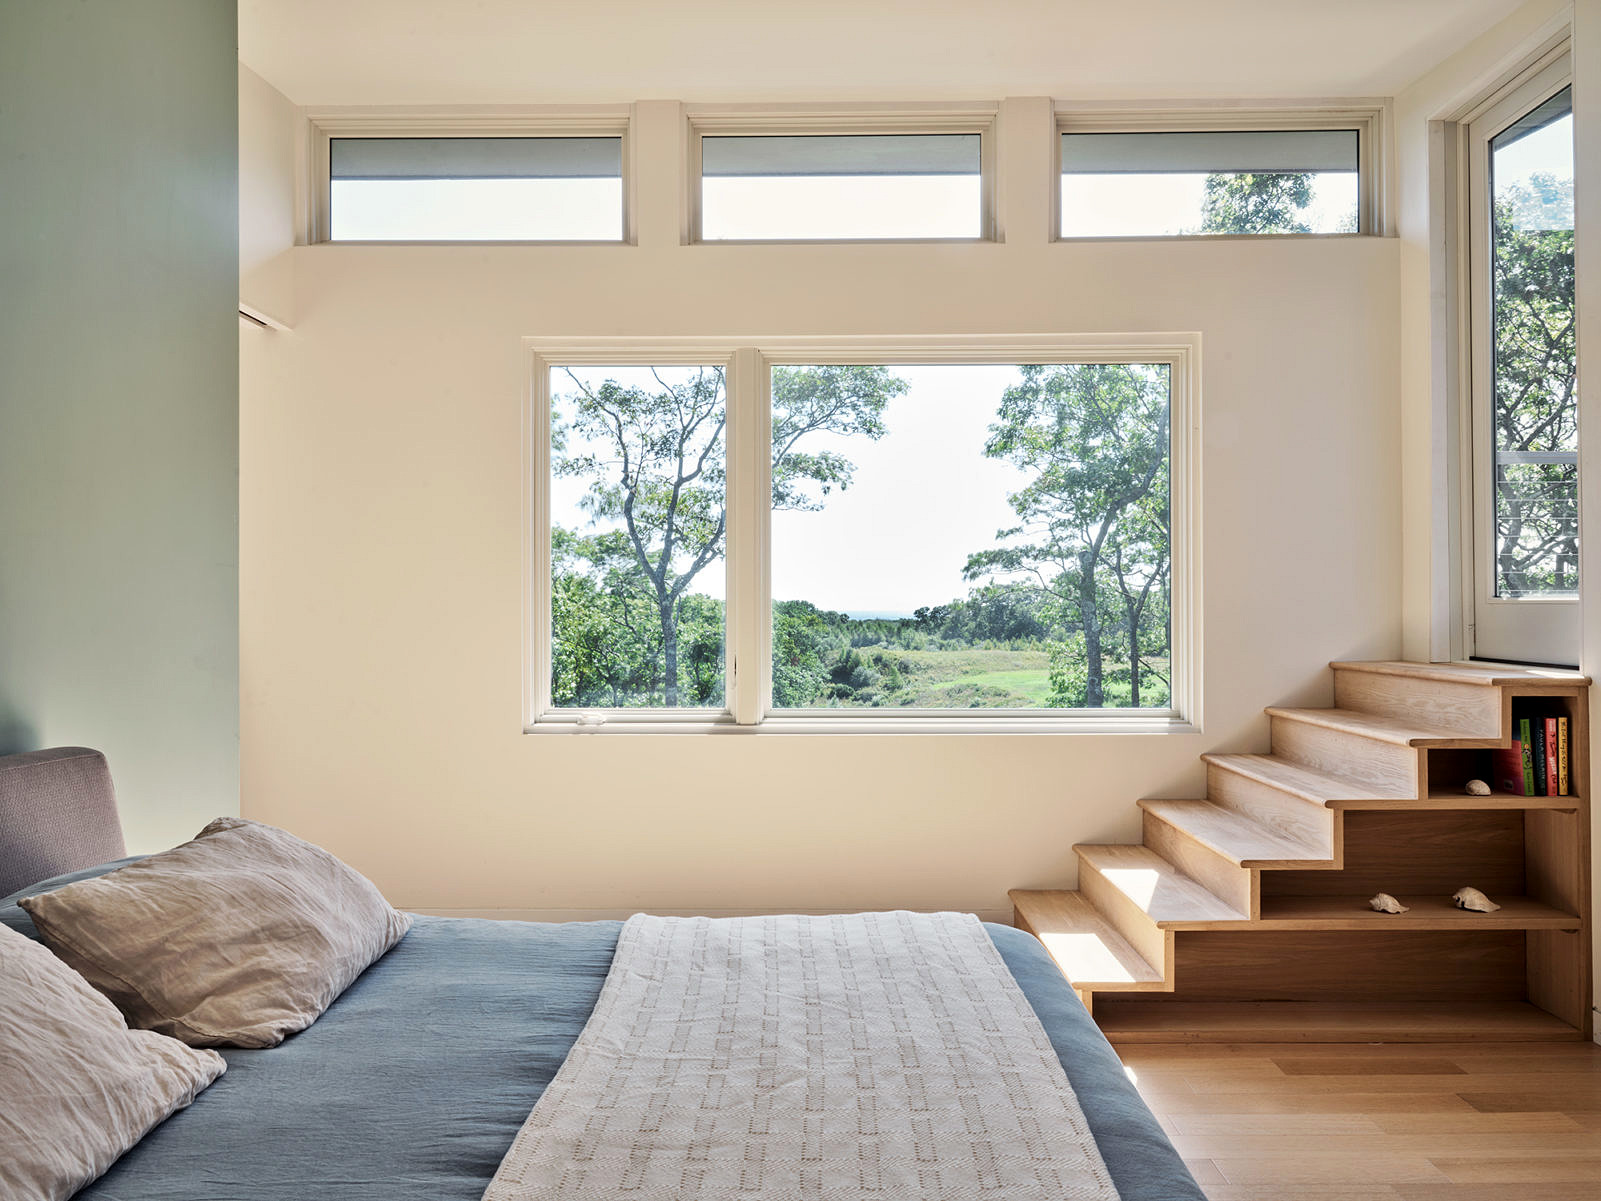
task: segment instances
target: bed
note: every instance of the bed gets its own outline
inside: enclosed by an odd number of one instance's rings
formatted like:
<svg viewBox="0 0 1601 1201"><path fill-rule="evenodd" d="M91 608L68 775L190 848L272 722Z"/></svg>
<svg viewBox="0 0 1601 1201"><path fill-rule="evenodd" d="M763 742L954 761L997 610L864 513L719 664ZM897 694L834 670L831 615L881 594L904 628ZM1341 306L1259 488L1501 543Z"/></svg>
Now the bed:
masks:
<svg viewBox="0 0 1601 1201"><path fill-rule="evenodd" d="M593 1011L617 944L621 922L544 924L419 916L404 940L363 974L311 1027L268 1050L224 1049L229 1070L189 1106L156 1128L78 1196L87 1201L299 1201L324 1197L363 1201L478 1201L536 1100L552 1079ZM1039 1018L1078 1097L1097 1147L1122 1201L1203 1201L1203 1195L1122 1070L1118 1059L1041 946L1030 936L1005 926L984 927ZM9 832L0 836L0 880L19 860L62 868L86 844L97 855L107 847L106 814L115 822L109 777L85 776L81 759L32 760L23 785L0 758L0 831L49 828L51 811L71 814L57 846L47 836L16 852ZM84 866L22 887L0 901L0 922L33 938L34 927L16 899L110 871L128 859ZM20 805L31 815L26 824L15 816Z"/></svg>

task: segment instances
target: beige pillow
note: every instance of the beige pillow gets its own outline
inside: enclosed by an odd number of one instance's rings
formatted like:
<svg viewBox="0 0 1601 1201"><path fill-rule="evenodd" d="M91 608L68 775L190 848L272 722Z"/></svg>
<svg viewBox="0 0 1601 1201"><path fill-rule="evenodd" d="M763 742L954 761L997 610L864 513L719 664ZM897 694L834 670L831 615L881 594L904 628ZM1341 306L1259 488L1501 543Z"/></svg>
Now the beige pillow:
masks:
<svg viewBox="0 0 1601 1201"><path fill-rule="evenodd" d="M65 1199L97 1177L153 1127L190 1102L226 1069L217 1052L194 1050L173 1039L145 1031L130 1031L118 1010L45 947L0 924L0 1198Z"/></svg>
<svg viewBox="0 0 1601 1201"><path fill-rule="evenodd" d="M239 818L218 818L189 843L98 877L19 901L48 945L121 1008L131 1025L171 1035L193 1046L267 1047L310 1025L368 966L390 949L409 929L412 918L391 908L370 881L325 851L276 828Z"/></svg>

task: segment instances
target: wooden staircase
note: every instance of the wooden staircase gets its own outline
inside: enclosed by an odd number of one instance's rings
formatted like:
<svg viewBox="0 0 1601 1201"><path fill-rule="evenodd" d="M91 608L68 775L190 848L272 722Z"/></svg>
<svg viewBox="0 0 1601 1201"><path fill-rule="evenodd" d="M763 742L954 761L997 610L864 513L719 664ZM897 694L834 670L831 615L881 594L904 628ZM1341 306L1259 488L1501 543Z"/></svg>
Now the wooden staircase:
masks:
<svg viewBox="0 0 1601 1201"><path fill-rule="evenodd" d="M1591 1037L1587 678L1573 673L1439 664L1336 662L1333 709L1270 708L1272 752L1265 754L1208 754L1206 799L1142 801L1142 845L1078 845L1078 891L1012 891L1016 925L1039 936L1112 1041L1298 1041L1311 1042L1547 1040ZM1492 779L1487 750L1511 743L1513 699L1534 697L1559 706L1570 717L1571 796L1468 795L1467 779ZM1449 898L1462 885L1478 886L1503 907L1489 914L1458 910ZM1374 912L1366 902L1378 890L1394 894L1411 911L1397 915Z"/></svg>

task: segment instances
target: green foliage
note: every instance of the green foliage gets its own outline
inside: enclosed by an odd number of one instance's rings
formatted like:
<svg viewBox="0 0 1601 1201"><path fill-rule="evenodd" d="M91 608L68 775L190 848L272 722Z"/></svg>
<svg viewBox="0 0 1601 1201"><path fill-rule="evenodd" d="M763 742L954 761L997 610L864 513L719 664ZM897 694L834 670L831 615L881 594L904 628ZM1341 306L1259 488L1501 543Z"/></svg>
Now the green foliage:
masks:
<svg viewBox="0 0 1601 1201"><path fill-rule="evenodd" d="M1503 190L1495 203L1493 224L1494 360L1494 417L1496 445L1501 451L1572 452L1577 450L1575 289L1572 181L1537 173L1526 185ZM1572 591L1577 588L1577 465L1573 462L1503 464L1496 471L1497 578L1501 595Z"/></svg>
<svg viewBox="0 0 1601 1201"><path fill-rule="evenodd" d="M974 580L992 576L1027 581L1043 601L1037 611L1064 636L1075 631L1082 637L1085 668L1081 706L1095 708L1107 704L1106 662L1113 655L1127 661L1134 704L1147 704L1139 685L1147 658L1167 659L1170 634L1165 618L1168 563L1168 373L1165 367L1125 364L1024 366L1019 382L1005 391L984 452L1005 459L1029 475L1030 483L1008 498L1020 524L997 532L997 546L969 555L964 574ZM1070 704L1069 675L1063 674L1063 689L1053 688L1053 706ZM1166 704L1165 692L1149 703Z"/></svg>
<svg viewBox="0 0 1601 1201"><path fill-rule="evenodd" d="M1133 365L1026 366L1000 399L985 451L1022 469L1030 482L1010 498L1018 523L967 560L968 596L917 609L910 617L853 617L794 599L775 603L772 638L773 704L779 708L890 708L1159 706L1168 702L1167 369ZM578 390L562 395L553 422L554 470L590 483L585 505L593 530L553 529L553 701L563 707L723 705L725 605L689 589L696 576L725 555L723 378L707 367L636 388L569 377ZM773 375L774 507L813 510L852 481L853 464L818 435L882 438L886 405L907 387L885 367L778 368Z"/></svg>
<svg viewBox="0 0 1601 1201"><path fill-rule="evenodd" d="M1312 175L1308 173L1245 173L1211 174L1206 177L1201 232L1213 234L1275 234L1308 233L1311 229L1302 217L1312 200Z"/></svg>
<svg viewBox="0 0 1601 1201"><path fill-rule="evenodd" d="M725 619L721 602L690 591L695 578L726 554L726 405L724 369L704 366L689 372L653 372L656 387L628 387L609 379L597 384L569 369L552 411L553 473L589 483L582 508L602 531L591 535L553 529L553 703L559 707L722 705ZM873 366L783 367L773 370L774 507L812 509L833 489L849 487L853 465L838 452L808 448L814 434L882 437L884 408L908 386L885 368Z"/></svg>

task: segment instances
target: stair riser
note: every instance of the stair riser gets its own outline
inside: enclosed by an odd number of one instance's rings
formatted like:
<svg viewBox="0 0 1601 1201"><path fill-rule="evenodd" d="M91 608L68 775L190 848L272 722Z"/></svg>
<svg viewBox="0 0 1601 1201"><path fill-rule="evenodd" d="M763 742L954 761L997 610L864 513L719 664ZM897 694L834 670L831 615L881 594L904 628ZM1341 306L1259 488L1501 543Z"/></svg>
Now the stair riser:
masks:
<svg viewBox="0 0 1601 1201"><path fill-rule="evenodd" d="M1418 795L1422 753L1417 749L1274 714L1271 720L1272 753L1329 773Z"/></svg>
<svg viewBox="0 0 1601 1201"><path fill-rule="evenodd" d="M1211 802L1257 822L1287 837L1317 846L1333 845L1334 817L1329 810L1297 795L1284 792L1272 786L1213 764L1207 764L1208 798Z"/></svg>
<svg viewBox="0 0 1601 1201"><path fill-rule="evenodd" d="M1107 921L1147 962L1161 970L1171 979L1171 972L1167 965L1171 937L1156 924L1093 866L1080 858L1079 890Z"/></svg>
<svg viewBox="0 0 1601 1201"><path fill-rule="evenodd" d="M1388 716L1398 720L1464 731L1464 735L1493 739L1501 737L1503 692L1495 688L1336 668L1334 678L1335 707Z"/></svg>
<svg viewBox="0 0 1601 1201"><path fill-rule="evenodd" d="M1240 866L1190 837L1186 833L1147 810L1143 815L1143 843L1238 910L1254 918L1260 915L1256 873Z"/></svg>

